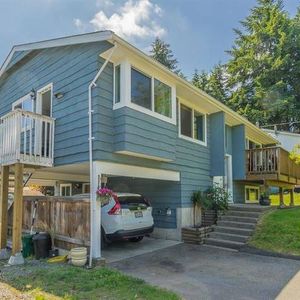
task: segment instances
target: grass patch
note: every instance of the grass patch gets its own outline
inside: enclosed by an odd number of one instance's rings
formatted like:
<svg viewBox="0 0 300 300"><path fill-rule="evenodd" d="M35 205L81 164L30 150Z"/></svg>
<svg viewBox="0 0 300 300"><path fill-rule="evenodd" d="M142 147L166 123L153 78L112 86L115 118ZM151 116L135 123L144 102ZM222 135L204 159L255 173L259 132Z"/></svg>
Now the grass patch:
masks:
<svg viewBox="0 0 300 300"><path fill-rule="evenodd" d="M25 274L21 275L23 271L6 274L5 270L1 280L20 290L30 294L36 294L31 291L39 291L39 296L35 299L43 300L49 298L42 292L61 297L64 299L112 299L124 300L133 299L147 299L152 300L156 299L175 300L181 299L175 293L146 284L143 280L138 279L127 276L117 271L107 268L97 268L88 270L67 265L51 265L45 264L45 267L32 267L27 264L24 268Z"/></svg>
<svg viewBox="0 0 300 300"><path fill-rule="evenodd" d="M249 242L250 245L260 249L286 254L300 255L300 208L295 208L291 209L287 209L277 210L269 212L264 215L259 223L255 232L253 236Z"/></svg>
<svg viewBox="0 0 300 300"><path fill-rule="evenodd" d="M279 206L279 195L270 195L271 205L274 206ZM300 206L300 194L298 193L294 193L294 204L298 206ZM290 202L290 195L288 194L284 194L284 204L287 206L289 206Z"/></svg>

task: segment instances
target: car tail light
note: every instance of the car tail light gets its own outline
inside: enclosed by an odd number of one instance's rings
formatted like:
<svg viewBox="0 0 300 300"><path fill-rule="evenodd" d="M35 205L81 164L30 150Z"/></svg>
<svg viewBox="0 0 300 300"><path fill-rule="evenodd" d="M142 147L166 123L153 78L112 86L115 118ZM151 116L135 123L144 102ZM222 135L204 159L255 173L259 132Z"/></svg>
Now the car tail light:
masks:
<svg viewBox="0 0 300 300"><path fill-rule="evenodd" d="M119 201L118 200L117 196L115 196L113 197L115 201L115 205L109 210L108 214L111 215L120 215L121 213L121 206Z"/></svg>

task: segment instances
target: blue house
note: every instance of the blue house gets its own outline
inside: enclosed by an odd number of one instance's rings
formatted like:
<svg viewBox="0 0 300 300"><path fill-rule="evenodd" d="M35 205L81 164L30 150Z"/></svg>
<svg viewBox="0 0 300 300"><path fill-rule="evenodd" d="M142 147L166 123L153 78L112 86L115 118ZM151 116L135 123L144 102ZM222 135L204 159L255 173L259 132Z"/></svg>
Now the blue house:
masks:
<svg viewBox="0 0 300 300"><path fill-rule="evenodd" d="M13 252L20 252L20 235L22 225L19 220L22 210L22 179L24 174L31 174L29 182L45 186L53 186L57 196L70 196L80 193L90 193L91 200L93 257L98 257L100 252L100 208L96 200L96 188L104 183L116 191L125 191L143 194L151 201L155 223L154 235L165 239L181 239L181 227L192 225L193 221L191 194L198 189L204 190L216 183L223 185L230 192L232 203L257 202L262 187L267 181L274 185L278 183L293 184L299 180L295 170L285 168L290 162L289 157L283 155L275 139L223 104L197 88L110 31L97 32L14 46L0 70L0 86L1 146L0 161L2 168L1 206L2 210L0 240L2 249L6 243L4 214L7 200L7 188L5 184L11 170L15 173L15 196Z"/></svg>

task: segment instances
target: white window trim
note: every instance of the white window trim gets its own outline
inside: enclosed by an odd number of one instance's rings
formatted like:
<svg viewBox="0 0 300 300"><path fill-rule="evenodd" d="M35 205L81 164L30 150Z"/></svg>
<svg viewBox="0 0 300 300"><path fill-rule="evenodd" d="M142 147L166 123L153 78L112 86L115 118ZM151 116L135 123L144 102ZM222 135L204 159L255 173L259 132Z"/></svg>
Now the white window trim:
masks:
<svg viewBox="0 0 300 300"><path fill-rule="evenodd" d="M244 189L245 199L245 203L259 203L260 193L260 187L258 186L252 186L246 185ZM258 200L256 201L251 201L246 199L247 197L247 195L246 190L248 189L253 189L258 190Z"/></svg>
<svg viewBox="0 0 300 300"><path fill-rule="evenodd" d="M114 107L118 105L120 105L121 101L121 87L122 83L121 76L121 70L122 68L121 63L117 63L119 64L114 64L113 73L113 105ZM116 69L119 65L120 69L120 100L117 104L116 101L116 77L115 75Z"/></svg>
<svg viewBox="0 0 300 300"><path fill-rule="evenodd" d="M38 90L37 89L36 96L36 113L42 114L40 110L41 108L40 104L41 98L42 95L50 90L51 91L50 104L50 117L52 117L52 113L53 95L53 83L50 83L45 86Z"/></svg>
<svg viewBox="0 0 300 300"><path fill-rule="evenodd" d="M29 93L25 95L19 99L14 102L13 102L12 106L12 110L15 110L15 107L21 103L25 100L29 98L31 99L31 101L32 111L30 112L34 112L35 108L34 107L34 101L31 97L31 93ZM21 127L21 132L24 132L29 130L34 127L33 126L32 122L30 120L30 124L26 126L23 127L23 121L22 121L21 125L22 129Z"/></svg>
<svg viewBox="0 0 300 300"><path fill-rule="evenodd" d="M65 187L70 187L70 196L72 196L72 184L70 183L66 184L60 184L60 196L63 197L65 196L62 196L62 188Z"/></svg>
<svg viewBox="0 0 300 300"><path fill-rule="evenodd" d="M82 193L86 193L83 191L85 191L85 187L88 186L90 186L90 183L83 183L82 186Z"/></svg>
<svg viewBox="0 0 300 300"><path fill-rule="evenodd" d="M120 90L121 98L119 103L115 103L115 96L113 96L113 110L121 108L125 106L148 115L164 121L172 124L176 126L176 88L174 84L167 83L167 82L156 75L144 72L141 68L133 64L126 60L120 63L116 63L115 66L120 65L121 72L120 81ZM131 68L133 68L139 72L140 72L151 79L151 110L143 107L132 102L131 101ZM172 117L170 118L154 111L154 78L165 84L171 88L171 105ZM115 92L115 85L114 87L114 94ZM115 78L115 72L114 75Z"/></svg>
<svg viewBox="0 0 300 300"><path fill-rule="evenodd" d="M184 102L180 101L178 101L178 130L179 128L178 134L179 138L195 143L202 145L207 147L207 114L198 109L191 106L190 106ZM197 139L186 136L181 134L181 109L180 111L181 104L191 109L192 111L192 133L194 136L194 112L195 110L200 113L203 114L204 118L204 141L201 141Z"/></svg>

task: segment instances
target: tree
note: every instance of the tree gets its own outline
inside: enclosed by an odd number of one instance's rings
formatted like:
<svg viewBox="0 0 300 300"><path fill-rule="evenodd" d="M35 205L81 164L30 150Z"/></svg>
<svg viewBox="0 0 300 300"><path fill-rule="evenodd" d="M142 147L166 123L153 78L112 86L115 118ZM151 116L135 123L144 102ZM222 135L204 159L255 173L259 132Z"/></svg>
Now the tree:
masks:
<svg viewBox="0 0 300 300"><path fill-rule="evenodd" d="M157 36L155 40L151 45L152 49L150 51L151 55L150 56L165 66L172 71L181 76L184 77L181 71L178 67L178 60L175 58L173 53L170 47L170 44L168 44L159 38Z"/></svg>
<svg viewBox="0 0 300 300"><path fill-rule="evenodd" d="M210 73L203 71L202 70L200 74L197 69L195 71L192 77L192 84L209 94L211 96L224 103L226 103L228 96L227 86L225 72L225 67L219 63L218 65L214 66L214 67Z"/></svg>
<svg viewBox="0 0 300 300"><path fill-rule="evenodd" d="M244 115L252 122L269 123L289 122L292 118L298 118L300 113L299 100L300 93L299 84L299 73L300 69L299 60L300 43L299 30L299 24L300 15L299 10L297 15L294 19L290 19L288 15L284 10L281 0L258 0L258 5L253 8L250 14L245 20L241 22L242 29L235 29L236 37L232 48L228 53L232 56L227 65L228 79L228 85L231 90L230 100L226 103L235 110Z"/></svg>

